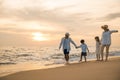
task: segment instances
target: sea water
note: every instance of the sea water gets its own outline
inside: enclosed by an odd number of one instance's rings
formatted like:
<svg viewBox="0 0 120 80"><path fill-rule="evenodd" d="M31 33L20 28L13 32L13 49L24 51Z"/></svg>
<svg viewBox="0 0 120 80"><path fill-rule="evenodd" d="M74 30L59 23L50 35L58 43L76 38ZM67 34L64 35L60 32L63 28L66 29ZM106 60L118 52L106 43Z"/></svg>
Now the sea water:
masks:
<svg viewBox="0 0 120 80"><path fill-rule="evenodd" d="M27 70L38 69L42 69L46 67L48 68L49 67L53 65L59 66L64 64L65 63L64 56L64 55L62 51L63 50L59 50L58 47L41 47L43 48L37 47L0 47L0 76L3 76L11 73ZM78 62L80 58L81 49L75 49L73 46L72 49L70 52L70 62L74 62L76 61ZM110 48L110 52L109 56L113 57L116 56L120 56L120 48L118 47L112 47ZM95 47L89 47L90 53L87 54L87 58L88 60L93 59L97 58L96 57L95 51Z"/></svg>

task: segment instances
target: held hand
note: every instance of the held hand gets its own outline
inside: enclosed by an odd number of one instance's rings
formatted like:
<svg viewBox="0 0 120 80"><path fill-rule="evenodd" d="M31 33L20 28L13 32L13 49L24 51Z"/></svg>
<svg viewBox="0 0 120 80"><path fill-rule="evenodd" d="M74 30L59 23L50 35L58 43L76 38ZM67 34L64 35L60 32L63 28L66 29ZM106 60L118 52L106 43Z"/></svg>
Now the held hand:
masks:
<svg viewBox="0 0 120 80"><path fill-rule="evenodd" d="M89 49L88 52L89 54Z"/></svg>
<svg viewBox="0 0 120 80"><path fill-rule="evenodd" d="M75 48L77 49L79 47L76 46Z"/></svg>

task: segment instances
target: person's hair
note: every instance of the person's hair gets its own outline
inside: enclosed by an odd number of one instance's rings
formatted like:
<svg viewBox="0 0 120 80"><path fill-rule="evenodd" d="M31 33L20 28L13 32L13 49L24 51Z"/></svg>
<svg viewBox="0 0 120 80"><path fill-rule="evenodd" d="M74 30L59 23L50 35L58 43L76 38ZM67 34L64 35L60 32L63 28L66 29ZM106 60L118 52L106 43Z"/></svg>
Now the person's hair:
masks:
<svg viewBox="0 0 120 80"><path fill-rule="evenodd" d="M85 42L83 38L80 42L83 43Z"/></svg>
<svg viewBox="0 0 120 80"><path fill-rule="evenodd" d="M100 40L98 36L96 36L95 39L99 44L101 44Z"/></svg>
<svg viewBox="0 0 120 80"><path fill-rule="evenodd" d="M96 36L95 38L99 43L100 41L100 40L98 36Z"/></svg>

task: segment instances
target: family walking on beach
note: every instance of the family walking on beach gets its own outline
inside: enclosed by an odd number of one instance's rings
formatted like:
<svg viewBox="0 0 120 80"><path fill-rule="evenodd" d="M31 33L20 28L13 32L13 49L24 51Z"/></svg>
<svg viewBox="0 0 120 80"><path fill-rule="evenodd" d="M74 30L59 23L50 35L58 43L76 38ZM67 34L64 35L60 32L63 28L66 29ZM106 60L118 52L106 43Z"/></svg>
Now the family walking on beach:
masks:
<svg viewBox="0 0 120 80"><path fill-rule="evenodd" d="M106 48L106 56L105 61L109 60L108 59L109 52L109 48L111 44L111 34L119 31L117 30L109 30L108 25L105 25L100 27L104 30L102 34L101 41L98 36L95 37L96 45L96 55L97 61L103 61L104 55L104 48ZM89 48L88 50L87 44L86 44L84 39L80 40L81 45L79 46L77 46L73 40L69 37L71 35L69 33L65 33L65 37L62 38L60 43L59 50L62 46L63 47L63 51L67 65L69 62L69 54L71 49L70 44L71 42L75 47L76 48L81 48L81 50L80 63L82 60L83 55L86 63L87 59L86 57L88 52L89 54Z"/></svg>

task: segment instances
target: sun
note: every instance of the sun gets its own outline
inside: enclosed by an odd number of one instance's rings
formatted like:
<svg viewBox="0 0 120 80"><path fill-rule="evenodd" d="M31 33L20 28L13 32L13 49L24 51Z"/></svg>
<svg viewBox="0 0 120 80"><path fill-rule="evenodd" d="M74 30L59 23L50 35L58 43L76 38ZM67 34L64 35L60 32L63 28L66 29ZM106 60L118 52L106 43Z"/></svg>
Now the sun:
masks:
<svg viewBox="0 0 120 80"><path fill-rule="evenodd" d="M34 32L36 33L32 33L33 37L33 40L38 41L45 41L49 39L45 38L43 34L39 32Z"/></svg>

